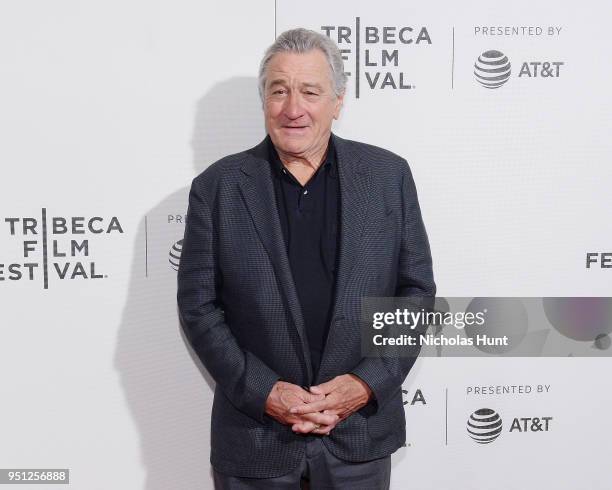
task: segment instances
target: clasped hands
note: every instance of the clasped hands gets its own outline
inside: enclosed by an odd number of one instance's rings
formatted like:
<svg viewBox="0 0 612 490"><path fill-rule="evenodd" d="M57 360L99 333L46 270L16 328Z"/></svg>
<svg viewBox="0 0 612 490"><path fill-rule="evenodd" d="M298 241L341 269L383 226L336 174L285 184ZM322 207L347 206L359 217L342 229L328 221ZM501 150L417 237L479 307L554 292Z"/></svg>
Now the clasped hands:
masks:
<svg viewBox="0 0 612 490"><path fill-rule="evenodd" d="M337 424L365 405L372 396L372 392L368 385L354 374L343 374L319 385L310 387L310 392L294 384L278 380L273 387L267 399L265 409L266 413L284 425L291 425L294 432L299 433L313 433L327 436Z"/></svg>

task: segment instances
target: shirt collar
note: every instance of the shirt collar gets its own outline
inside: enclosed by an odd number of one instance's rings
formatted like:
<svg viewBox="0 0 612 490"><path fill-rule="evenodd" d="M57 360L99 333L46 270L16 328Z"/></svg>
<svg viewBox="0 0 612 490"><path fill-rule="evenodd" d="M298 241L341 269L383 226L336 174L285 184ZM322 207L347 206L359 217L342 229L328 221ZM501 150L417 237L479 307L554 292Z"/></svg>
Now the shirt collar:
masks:
<svg viewBox="0 0 612 490"><path fill-rule="evenodd" d="M330 135L326 157L320 167L329 169L329 175L334 178L337 176L337 160L335 148L333 142L333 137ZM285 168L271 139L268 134L269 160L275 173L279 176Z"/></svg>

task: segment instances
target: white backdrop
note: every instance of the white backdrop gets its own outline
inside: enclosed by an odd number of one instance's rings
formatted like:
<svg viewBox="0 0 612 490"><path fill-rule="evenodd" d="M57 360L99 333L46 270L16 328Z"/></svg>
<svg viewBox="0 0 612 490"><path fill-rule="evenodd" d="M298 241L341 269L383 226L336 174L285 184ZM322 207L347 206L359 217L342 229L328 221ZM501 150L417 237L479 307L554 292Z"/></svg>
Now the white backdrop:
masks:
<svg viewBox="0 0 612 490"><path fill-rule="evenodd" d="M264 135L256 78L259 59L278 31L299 25L336 35L342 27L350 77L344 112L334 129L340 136L383 146L407 158L413 170L430 239L439 294L453 296L610 296L612 269L584 266L587 252L611 252L612 230L609 224L612 142L611 95L612 69L605 56L611 40L607 25L612 9L604 0L563 5L551 0L500 5L485 1L409 3L385 1L289 2L119 1L3 1L0 5L0 158L3 184L0 196L0 400L0 468L71 468L71 489L212 489L209 462L209 422L213 382L187 348L177 321L172 249L180 250L190 180L218 157L255 145ZM604 469L611 446L609 360L570 357L566 359L420 359L404 384L409 444L393 456L393 489L609 489L612 485ZM502 87L488 90L475 81L476 58L489 50L500 50L511 62L511 75ZM493 408L503 420L503 432L494 443L479 446L467 436L466 421L475 409ZM511 430L515 418L550 418L548 430ZM516 387L514 393L474 394L475 386ZM542 62L557 63L559 76L533 76ZM397 66L382 66L382 49L397 50ZM510 27L509 35L489 35L483 28ZM388 71L393 82L378 89ZM526 61L532 76L519 75ZM367 84L381 71L374 90ZM381 43L386 26L390 43ZM359 98L354 80L359 69ZM428 38L417 40L424 27Z"/></svg>

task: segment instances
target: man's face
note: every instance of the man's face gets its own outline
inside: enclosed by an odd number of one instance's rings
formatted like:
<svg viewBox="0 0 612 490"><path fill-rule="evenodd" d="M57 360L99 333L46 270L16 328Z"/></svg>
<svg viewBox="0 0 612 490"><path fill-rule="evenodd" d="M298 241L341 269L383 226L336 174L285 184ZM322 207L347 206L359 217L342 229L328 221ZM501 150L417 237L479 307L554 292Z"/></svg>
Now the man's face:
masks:
<svg viewBox="0 0 612 490"><path fill-rule="evenodd" d="M288 52L275 54L269 62L266 74L266 84L264 88L264 110L266 129L270 136L275 147L284 153L307 158L325 149L330 136L332 121L338 118L344 96L336 97L332 87L331 71L325 56L320 50L316 49L305 53L294 53Z"/></svg>

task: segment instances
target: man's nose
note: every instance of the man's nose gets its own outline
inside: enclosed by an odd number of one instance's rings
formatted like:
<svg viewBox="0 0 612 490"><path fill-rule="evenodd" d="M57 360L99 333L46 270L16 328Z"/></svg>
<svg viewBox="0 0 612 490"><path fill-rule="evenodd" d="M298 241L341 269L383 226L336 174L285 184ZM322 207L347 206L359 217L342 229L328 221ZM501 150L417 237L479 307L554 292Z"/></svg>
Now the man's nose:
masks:
<svg viewBox="0 0 612 490"><path fill-rule="evenodd" d="M298 118L303 115L303 109L300 94L292 91L287 96L284 110L286 117L293 120Z"/></svg>

